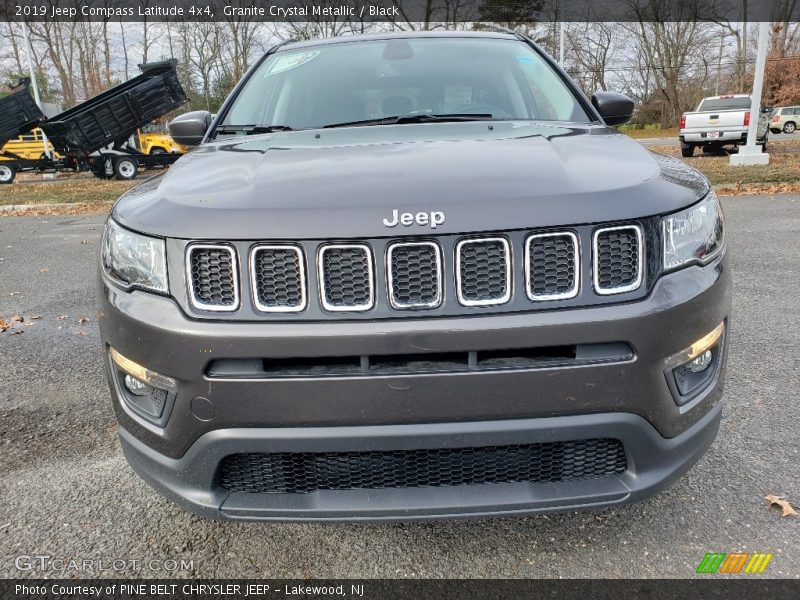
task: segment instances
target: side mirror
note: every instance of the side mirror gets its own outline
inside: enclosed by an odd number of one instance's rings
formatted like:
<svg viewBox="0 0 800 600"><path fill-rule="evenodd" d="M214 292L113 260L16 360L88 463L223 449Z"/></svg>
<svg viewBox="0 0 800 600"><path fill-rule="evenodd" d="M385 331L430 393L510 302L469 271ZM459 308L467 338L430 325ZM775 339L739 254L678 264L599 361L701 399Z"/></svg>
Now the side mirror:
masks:
<svg viewBox="0 0 800 600"><path fill-rule="evenodd" d="M634 102L625 95L613 92L599 91L592 95L591 101L607 125L611 126L624 124L632 118L634 110Z"/></svg>
<svg viewBox="0 0 800 600"><path fill-rule="evenodd" d="M207 111L193 111L180 115L171 121L168 126L170 136L179 144L187 146L194 146L200 144L212 122L212 115Z"/></svg>

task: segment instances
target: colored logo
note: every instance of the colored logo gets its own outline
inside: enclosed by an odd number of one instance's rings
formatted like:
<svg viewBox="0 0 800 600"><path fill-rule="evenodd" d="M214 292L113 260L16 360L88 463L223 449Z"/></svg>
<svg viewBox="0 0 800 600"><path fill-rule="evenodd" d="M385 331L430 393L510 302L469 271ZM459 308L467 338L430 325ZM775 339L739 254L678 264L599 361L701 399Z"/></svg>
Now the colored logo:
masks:
<svg viewBox="0 0 800 600"><path fill-rule="evenodd" d="M706 553L703 559L697 568L695 573L712 574L736 574L740 573L757 574L763 573L774 556L770 553Z"/></svg>

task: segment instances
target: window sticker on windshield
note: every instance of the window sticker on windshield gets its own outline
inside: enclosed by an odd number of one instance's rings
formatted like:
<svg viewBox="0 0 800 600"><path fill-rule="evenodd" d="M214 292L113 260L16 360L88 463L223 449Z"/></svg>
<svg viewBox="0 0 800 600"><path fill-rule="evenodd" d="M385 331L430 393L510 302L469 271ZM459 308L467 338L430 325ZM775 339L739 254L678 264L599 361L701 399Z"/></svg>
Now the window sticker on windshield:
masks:
<svg viewBox="0 0 800 600"><path fill-rule="evenodd" d="M277 57L265 75L266 76L272 75L292 69L307 63L317 57L320 53L320 51L310 51L308 52L298 53Z"/></svg>

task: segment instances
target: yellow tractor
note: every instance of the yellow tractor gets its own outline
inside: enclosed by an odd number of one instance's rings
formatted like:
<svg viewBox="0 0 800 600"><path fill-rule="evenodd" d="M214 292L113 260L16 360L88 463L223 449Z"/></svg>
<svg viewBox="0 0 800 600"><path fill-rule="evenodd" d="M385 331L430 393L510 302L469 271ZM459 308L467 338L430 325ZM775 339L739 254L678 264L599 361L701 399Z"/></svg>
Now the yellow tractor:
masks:
<svg viewBox="0 0 800 600"><path fill-rule="evenodd" d="M161 123L153 122L146 125L137 131L136 138L136 147L144 154L162 154L167 153L178 154L182 154L188 151L186 147L176 143L169 135Z"/></svg>

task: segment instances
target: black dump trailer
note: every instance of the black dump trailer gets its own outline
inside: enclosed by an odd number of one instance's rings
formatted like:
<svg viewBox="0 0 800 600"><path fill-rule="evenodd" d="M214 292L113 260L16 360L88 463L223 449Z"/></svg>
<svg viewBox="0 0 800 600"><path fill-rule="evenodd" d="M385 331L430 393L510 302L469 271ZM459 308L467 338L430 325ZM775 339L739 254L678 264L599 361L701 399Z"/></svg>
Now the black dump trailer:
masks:
<svg viewBox="0 0 800 600"><path fill-rule="evenodd" d="M40 124L45 117L32 97L29 92L30 78L25 78L20 80L19 84L11 89L11 93L0 99L0 148L8 141L26 133Z"/></svg>
<svg viewBox="0 0 800 600"><path fill-rule="evenodd" d="M26 133L36 127L45 117L32 97L29 92L30 78L25 78L20 80L18 85L11 88L11 93L0 99L0 148L5 145L8 141ZM14 179L19 168L19 157L0 152L7 160L0 159L0 183L11 183Z"/></svg>
<svg viewBox="0 0 800 600"><path fill-rule="evenodd" d="M91 171L100 178L133 179L141 166L146 167L166 166L175 162L181 155L175 154L146 155L128 143L139 128L184 104L188 100L178 78L175 59L140 65L142 74L45 121L40 111L38 120L9 119L9 130L16 123L15 132L9 139L40 126L54 147L59 158L35 160L16 160L10 167L19 170L60 170ZM24 95L35 106L27 91ZM0 160L0 166L10 164ZM8 183L3 180L0 172L0 183ZM6 158L16 158L5 153Z"/></svg>

